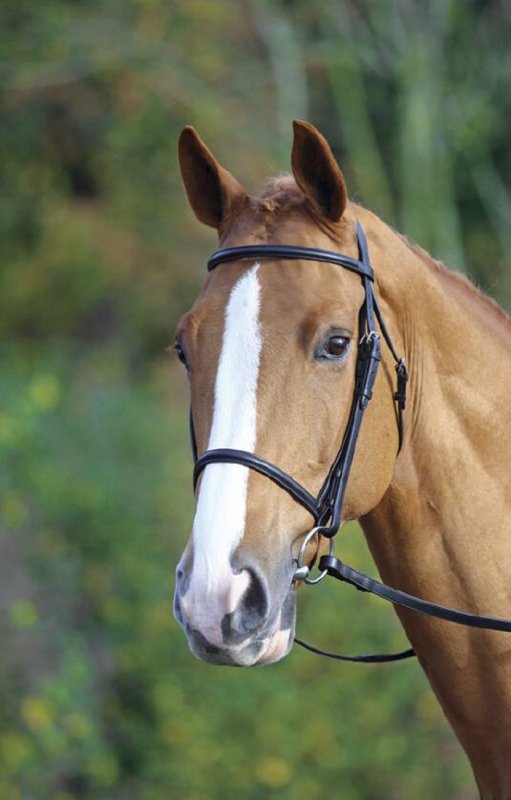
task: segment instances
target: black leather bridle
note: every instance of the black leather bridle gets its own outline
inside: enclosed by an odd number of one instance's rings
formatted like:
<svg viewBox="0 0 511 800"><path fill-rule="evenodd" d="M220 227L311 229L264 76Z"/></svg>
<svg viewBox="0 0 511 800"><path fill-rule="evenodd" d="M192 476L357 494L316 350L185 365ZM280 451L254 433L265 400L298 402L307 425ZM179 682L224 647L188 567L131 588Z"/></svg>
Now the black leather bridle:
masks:
<svg viewBox="0 0 511 800"><path fill-rule="evenodd" d="M408 375L404 360L397 355L386 327L374 291L374 274L371 266L366 238L361 224L357 221L356 232L358 247L358 259L339 253L319 249L276 244L244 246L220 249L211 256L208 262L208 272L225 262L249 259L284 259L330 263L356 273L361 277L365 295L359 314L359 335L353 395L349 417L340 447L317 497L313 495L290 475L262 457L249 451L227 448L207 450L198 457L192 412L190 410L190 440L195 464L193 476L194 490L202 472L209 463L236 463L254 470L273 481L310 512L315 521L315 526L305 538L306 543L314 533L332 539L340 528L344 497L364 412L370 400L381 357L381 340L379 329L395 362L397 386L393 396L396 407L396 419L398 431L398 454L402 446L404 435L403 415L405 410ZM329 554L321 556L318 566L321 577L328 575L394 603L425 614L467 626L511 632L511 620L473 614L431 603L381 583L345 564L333 555L332 546ZM358 656L346 656L327 652L295 638L296 642L310 651L339 660L363 663L381 663L405 659L416 655L412 649L393 654L374 654ZM303 563L303 545L294 579L315 583L319 580L308 580L310 567Z"/></svg>
<svg viewBox="0 0 511 800"><path fill-rule="evenodd" d="M361 225L357 221L358 260L343 254L318 249L280 245L265 245L245 246L222 249L213 254L208 262L208 272L225 262L243 259L289 259L331 263L361 275L365 296L359 314L359 341L357 355L355 385L349 418L340 447L317 497L313 496L308 490L282 469L261 457L248 451L224 448L205 451L197 459L193 420L191 420L191 437L195 460L194 475L194 489L204 468L210 463L236 463L250 468L266 476L286 491L312 514L318 534L330 538L336 534L341 524L343 501L363 416L371 397L379 363L381 346L376 324L377 319L383 336L396 363L397 381L397 390L394 395L397 411L397 420L400 450L403 437L403 413L405 406L407 373L403 359L398 357L383 321L373 288L374 273L370 264L366 239Z"/></svg>

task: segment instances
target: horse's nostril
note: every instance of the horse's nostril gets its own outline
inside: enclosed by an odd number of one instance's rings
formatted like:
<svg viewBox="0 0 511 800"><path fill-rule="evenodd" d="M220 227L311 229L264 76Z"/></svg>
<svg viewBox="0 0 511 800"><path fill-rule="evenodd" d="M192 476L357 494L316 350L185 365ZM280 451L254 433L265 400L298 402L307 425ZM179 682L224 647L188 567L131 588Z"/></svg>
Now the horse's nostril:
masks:
<svg viewBox="0 0 511 800"><path fill-rule="evenodd" d="M182 611L180 599L178 592L177 591L174 593L173 604L173 608L174 616L178 622L182 623Z"/></svg>
<svg viewBox="0 0 511 800"><path fill-rule="evenodd" d="M248 570L250 574L250 582L242 599L244 610L260 620L266 617L268 610L269 601L265 578L260 577L254 570Z"/></svg>
<svg viewBox="0 0 511 800"><path fill-rule="evenodd" d="M250 576L248 585L233 612L224 616L222 623L224 641L229 642L240 641L253 631L259 628L268 615L269 609L269 594L265 578L257 573L252 567L245 570Z"/></svg>

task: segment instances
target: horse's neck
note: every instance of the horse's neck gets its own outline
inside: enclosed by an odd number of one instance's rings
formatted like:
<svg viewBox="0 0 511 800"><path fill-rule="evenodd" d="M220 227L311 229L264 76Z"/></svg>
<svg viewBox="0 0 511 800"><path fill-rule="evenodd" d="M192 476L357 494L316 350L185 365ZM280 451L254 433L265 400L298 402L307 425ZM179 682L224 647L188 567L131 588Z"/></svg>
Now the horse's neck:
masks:
<svg viewBox="0 0 511 800"><path fill-rule="evenodd" d="M407 587L425 597L480 613L511 616L511 483L508 479L508 460L511 449L511 372L508 367L511 352L511 336L503 323L488 319L486 327L477 292L465 289L465 305L449 296L449 278L434 278L436 284L432 292L431 275L426 275L424 286L416 286L416 298L407 300L403 344L410 375L409 400L405 418L405 443L396 463L392 483L378 508L368 518L369 543L382 570L393 575L403 588ZM511 636L499 639L511 652ZM453 628L441 624L438 629L451 635Z"/></svg>
<svg viewBox="0 0 511 800"><path fill-rule="evenodd" d="M406 417L406 442L396 463L393 481L380 505L362 522L373 555L385 582L428 599L472 612L511 617L511 495L507 460L511 447L511 376L509 368L511 334L504 317L474 290L425 262L410 251L408 264L401 263L397 270L408 270L399 289L399 274L387 280L383 274L381 289L389 311L401 316L393 321L400 332L410 372L410 394ZM399 615L446 713L470 757L485 798L511 798L511 724L511 636L469 629L404 611Z"/></svg>

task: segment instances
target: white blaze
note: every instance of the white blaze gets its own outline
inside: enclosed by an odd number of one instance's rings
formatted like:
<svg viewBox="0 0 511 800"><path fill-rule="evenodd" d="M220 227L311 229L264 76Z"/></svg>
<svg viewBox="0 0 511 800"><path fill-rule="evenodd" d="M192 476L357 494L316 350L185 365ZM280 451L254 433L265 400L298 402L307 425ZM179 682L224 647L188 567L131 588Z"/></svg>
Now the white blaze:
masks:
<svg viewBox="0 0 511 800"><path fill-rule="evenodd" d="M233 610L248 584L249 576L247 572L235 575L230 564L230 558L242 538L245 526L247 491L249 468L235 464L210 464L203 471L193 528L193 568L189 589L183 601L195 623L208 630L210 640L223 615ZM262 340L259 318L260 290L257 264L240 278L233 288L226 308L224 332L215 385L213 415L208 449L229 448L254 451L256 442L257 388Z"/></svg>

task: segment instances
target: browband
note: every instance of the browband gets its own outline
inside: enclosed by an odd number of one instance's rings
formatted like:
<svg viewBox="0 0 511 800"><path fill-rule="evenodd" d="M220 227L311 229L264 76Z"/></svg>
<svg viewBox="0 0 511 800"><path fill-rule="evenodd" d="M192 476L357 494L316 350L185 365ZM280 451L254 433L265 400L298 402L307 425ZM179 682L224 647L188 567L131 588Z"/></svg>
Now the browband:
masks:
<svg viewBox="0 0 511 800"><path fill-rule="evenodd" d="M208 261L207 267L209 272L222 263L244 259L270 258L315 261L325 263L331 263L349 270L374 281L374 274L370 264L340 253L314 248L271 244L269 245L252 245L220 249L213 254Z"/></svg>

